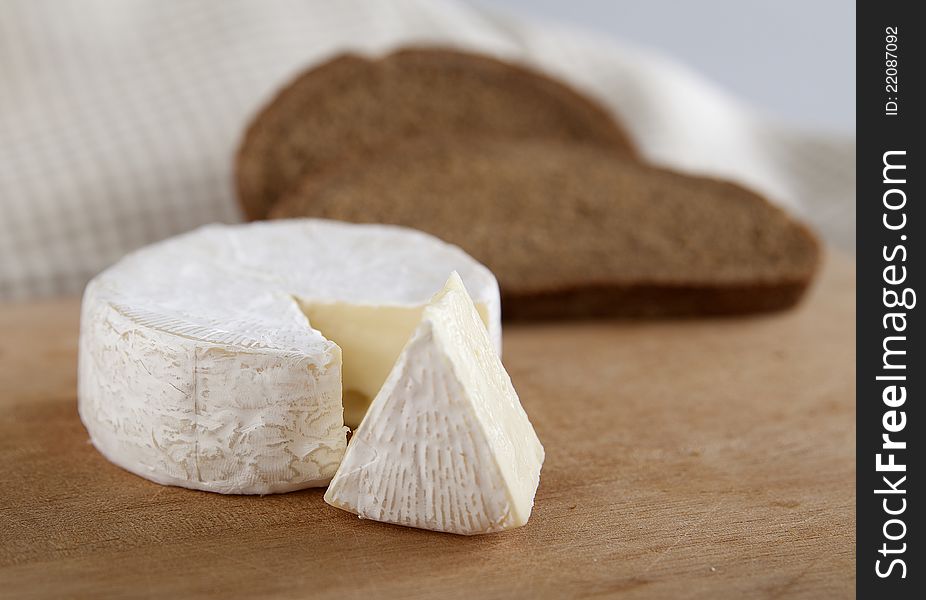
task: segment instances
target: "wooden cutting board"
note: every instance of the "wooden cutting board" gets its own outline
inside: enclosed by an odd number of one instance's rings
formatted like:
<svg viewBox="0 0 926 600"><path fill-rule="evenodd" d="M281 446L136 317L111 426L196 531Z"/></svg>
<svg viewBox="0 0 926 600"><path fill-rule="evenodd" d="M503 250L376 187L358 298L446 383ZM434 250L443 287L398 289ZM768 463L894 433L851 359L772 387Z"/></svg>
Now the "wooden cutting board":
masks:
<svg viewBox="0 0 926 600"><path fill-rule="evenodd" d="M77 300L0 309L0 597L121 597L451 598L600 596L627 598L833 598L854 596L855 434L855 266L843 257L831 256L811 296L797 311L762 317L664 322L605 322L506 327L504 360L548 454L533 515L525 528L494 535L466 538L364 521L325 505L320 489L267 497L224 496L156 485L113 466L93 449L75 411Z"/></svg>

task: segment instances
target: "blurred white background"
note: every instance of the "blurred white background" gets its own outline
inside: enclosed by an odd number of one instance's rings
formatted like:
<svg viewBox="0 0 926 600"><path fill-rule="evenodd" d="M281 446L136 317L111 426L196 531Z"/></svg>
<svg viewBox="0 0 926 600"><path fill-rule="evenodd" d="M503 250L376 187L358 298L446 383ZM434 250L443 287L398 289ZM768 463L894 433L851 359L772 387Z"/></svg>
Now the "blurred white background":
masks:
<svg viewBox="0 0 926 600"><path fill-rule="evenodd" d="M855 2L850 0L701 0L693 1L671 0L474 0L477 4L514 14L570 25L658 51L687 65L769 116L798 127L841 133L855 133Z"/></svg>

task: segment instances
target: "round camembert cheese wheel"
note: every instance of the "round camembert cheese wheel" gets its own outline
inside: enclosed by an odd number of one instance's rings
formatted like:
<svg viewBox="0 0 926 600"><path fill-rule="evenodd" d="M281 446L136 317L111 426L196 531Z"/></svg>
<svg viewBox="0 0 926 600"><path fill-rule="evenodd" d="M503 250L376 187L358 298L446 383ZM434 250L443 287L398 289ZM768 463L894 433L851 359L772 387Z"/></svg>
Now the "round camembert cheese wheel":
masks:
<svg viewBox="0 0 926 600"><path fill-rule="evenodd" d="M79 413L96 448L113 463L155 482L217 492L266 494L328 484L346 451L346 424L356 428L416 326L429 299L454 270L460 274L497 349L501 345L499 290L493 274L457 247L418 231L386 225L357 225L321 220L290 220L230 226L214 225L140 249L96 277L86 288L82 305L79 362Z"/></svg>

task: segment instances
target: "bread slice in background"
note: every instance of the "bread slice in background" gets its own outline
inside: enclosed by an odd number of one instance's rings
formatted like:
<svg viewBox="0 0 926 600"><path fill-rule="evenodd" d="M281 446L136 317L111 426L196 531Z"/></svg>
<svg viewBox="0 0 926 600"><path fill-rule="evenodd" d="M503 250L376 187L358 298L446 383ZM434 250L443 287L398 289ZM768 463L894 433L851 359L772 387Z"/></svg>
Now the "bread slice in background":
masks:
<svg viewBox="0 0 926 600"><path fill-rule="evenodd" d="M470 138L417 139L308 177L280 201L271 214L272 218L321 217L356 222L392 223L421 229L462 247L494 272L501 286L504 318L543 318L617 316L683 316L751 313L788 308L801 298L818 266L819 248L816 239L805 227L757 194L736 184L707 178L689 176L623 159L620 154L592 144L546 139Z"/></svg>
<svg viewBox="0 0 926 600"><path fill-rule="evenodd" d="M295 185L338 163L387 148L402 140L419 136L477 135L516 138L547 138L599 145L627 156L636 156L636 150L625 132L603 108L568 87L534 71L485 56L444 49L406 49L376 60L346 53L297 77L258 113L247 130L236 157L236 185L239 199L247 219L265 218L271 206Z"/></svg>

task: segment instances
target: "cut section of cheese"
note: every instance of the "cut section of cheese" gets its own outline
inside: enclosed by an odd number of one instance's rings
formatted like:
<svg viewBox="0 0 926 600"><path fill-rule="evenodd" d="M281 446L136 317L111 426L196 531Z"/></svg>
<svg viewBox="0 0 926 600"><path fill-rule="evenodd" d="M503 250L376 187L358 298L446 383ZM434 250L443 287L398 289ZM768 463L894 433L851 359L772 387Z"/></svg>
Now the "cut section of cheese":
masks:
<svg viewBox="0 0 926 600"><path fill-rule="evenodd" d="M489 271L456 247L414 230L382 225L356 225L320 220L294 220L234 226L211 226L138 250L95 278L85 291L82 307L78 378L78 409L93 443L106 458L130 471L160 483L226 493L272 493L328 484L343 455L346 439L342 410L342 387L360 391L354 417L359 421L365 409L363 397L371 397L405 343L432 291L456 268L476 291L493 342L500 344L500 314L497 283ZM329 325L337 337L350 330L345 352L323 332ZM329 314L313 310L322 306L342 307ZM356 319L356 326L342 326L340 321Z"/></svg>
<svg viewBox="0 0 926 600"><path fill-rule="evenodd" d="M525 525L530 515L545 452L522 406L469 294L456 272L423 312L420 322L352 438L342 462L325 495L325 502L364 518L408 526L467 535L493 532Z"/></svg>
<svg viewBox="0 0 926 600"><path fill-rule="evenodd" d="M420 321L423 307L381 306L362 305L340 302L321 302L302 299L298 303L312 326L340 347L343 359L342 369L344 417L345 424L352 428L358 426L371 402L385 381L402 349ZM487 329L492 320L485 303L476 306L482 320Z"/></svg>

